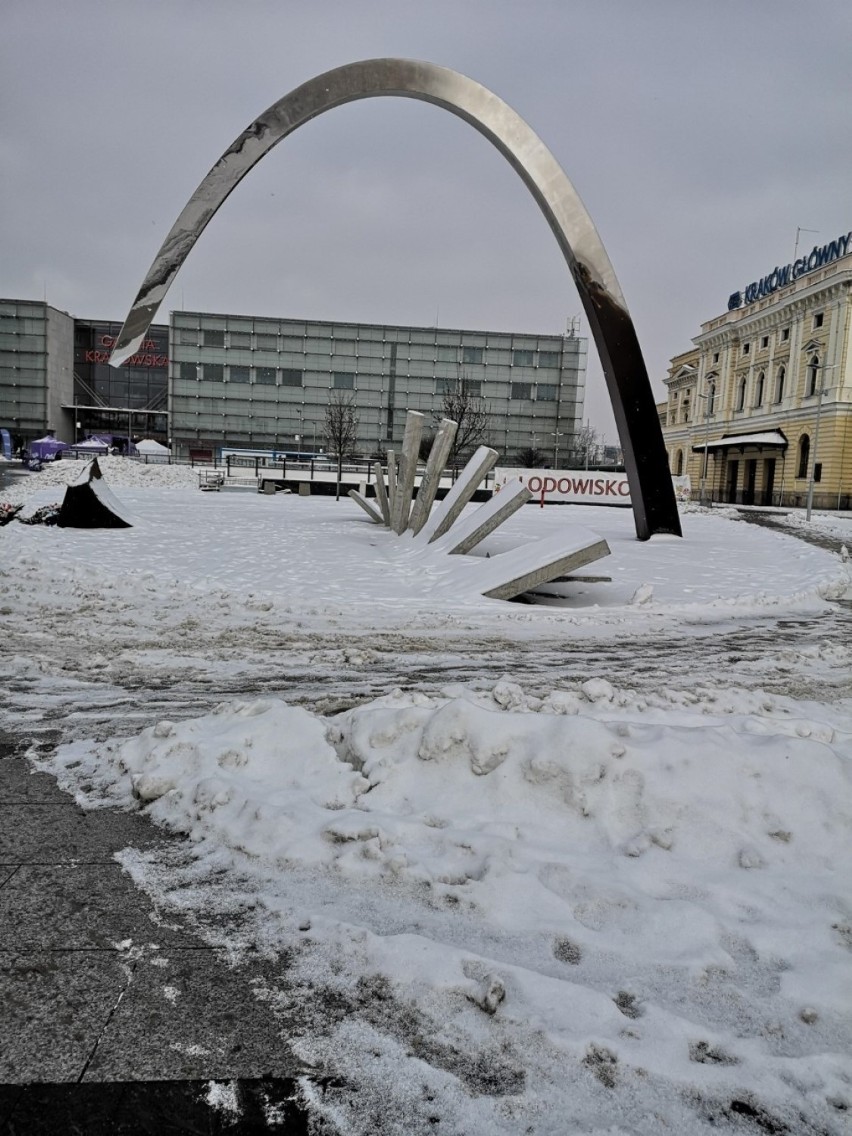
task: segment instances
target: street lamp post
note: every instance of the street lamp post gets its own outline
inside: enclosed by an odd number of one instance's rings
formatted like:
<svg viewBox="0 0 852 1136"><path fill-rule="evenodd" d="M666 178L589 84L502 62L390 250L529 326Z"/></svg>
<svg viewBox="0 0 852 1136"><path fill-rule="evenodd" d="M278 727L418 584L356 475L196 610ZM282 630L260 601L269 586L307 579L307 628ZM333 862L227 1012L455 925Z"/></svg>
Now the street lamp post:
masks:
<svg viewBox="0 0 852 1136"><path fill-rule="evenodd" d="M715 389L711 386L707 393L698 392L698 397L704 400L706 408L704 413L705 423L704 451L703 455L702 470L699 499L702 505L705 501L709 453L708 449L709 445L709 430L710 420L715 393Z"/></svg>
<svg viewBox="0 0 852 1136"><path fill-rule="evenodd" d="M811 518L814 490L816 461L818 445L823 397L825 393L825 383L821 380L819 390L814 435L814 440L810 455L810 467L806 508L806 520L810 522ZM833 370L837 364L830 365L817 365L814 369L820 371Z"/></svg>
<svg viewBox="0 0 852 1136"><path fill-rule="evenodd" d="M551 432L555 439L554 448L554 469L558 469L559 439L565 434L559 430Z"/></svg>

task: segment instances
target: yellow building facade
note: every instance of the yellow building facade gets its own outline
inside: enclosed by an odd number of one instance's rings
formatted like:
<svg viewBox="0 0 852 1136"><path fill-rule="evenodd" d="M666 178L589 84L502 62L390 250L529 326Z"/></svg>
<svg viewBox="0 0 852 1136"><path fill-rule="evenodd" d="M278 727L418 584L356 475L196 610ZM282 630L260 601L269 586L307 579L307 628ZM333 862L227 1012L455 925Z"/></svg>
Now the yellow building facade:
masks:
<svg viewBox="0 0 852 1136"><path fill-rule="evenodd" d="M727 312L703 324L692 349L673 358L666 378L667 400L658 407L672 474L690 478L693 499L756 505L806 506L809 495L814 509L852 509L852 231L804 254L731 295Z"/></svg>

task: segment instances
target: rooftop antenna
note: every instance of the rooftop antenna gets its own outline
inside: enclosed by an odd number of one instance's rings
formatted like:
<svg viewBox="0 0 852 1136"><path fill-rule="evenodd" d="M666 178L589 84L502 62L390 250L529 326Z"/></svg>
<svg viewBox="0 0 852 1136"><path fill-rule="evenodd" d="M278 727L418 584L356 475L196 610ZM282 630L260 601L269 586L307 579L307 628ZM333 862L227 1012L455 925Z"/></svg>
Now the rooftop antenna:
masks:
<svg viewBox="0 0 852 1136"><path fill-rule="evenodd" d="M816 234L820 231L801 227L797 227L796 232L793 261L797 260L797 254L798 252L800 233L812 233Z"/></svg>
<svg viewBox="0 0 852 1136"><path fill-rule="evenodd" d="M573 338L577 337L580 327L580 323L581 319L580 315L569 316L566 322L566 329L565 333L566 337Z"/></svg>

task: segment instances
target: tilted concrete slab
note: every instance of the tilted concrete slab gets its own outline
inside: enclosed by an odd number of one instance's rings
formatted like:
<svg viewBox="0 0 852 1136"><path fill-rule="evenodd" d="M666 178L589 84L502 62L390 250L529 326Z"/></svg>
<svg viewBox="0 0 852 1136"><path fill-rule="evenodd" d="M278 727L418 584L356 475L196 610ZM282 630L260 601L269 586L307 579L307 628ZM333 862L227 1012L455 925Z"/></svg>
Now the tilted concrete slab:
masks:
<svg viewBox="0 0 852 1136"><path fill-rule="evenodd" d="M468 516L463 517L441 538L433 542L432 547L452 554L460 555L468 552L490 533L533 497L532 493L518 478L505 485L488 501L481 505Z"/></svg>
<svg viewBox="0 0 852 1136"><path fill-rule="evenodd" d="M403 441L403 451L394 510L392 514L392 527L398 535L408 528L414 484L417 471L420 443L425 415L417 411L407 410Z"/></svg>
<svg viewBox="0 0 852 1136"><path fill-rule="evenodd" d="M354 500L367 514L372 522L383 525L384 521L380 512L357 491L353 489L349 491L348 496Z"/></svg>
<svg viewBox="0 0 852 1136"><path fill-rule="evenodd" d="M446 465L457 430L457 423L448 419L442 419L437 433L432 445L424 474L412 509L409 527L414 535L420 532L428 519L439 485L442 472Z"/></svg>
<svg viewBox="0 0 852 1136"><path fill-rule="evenodd" d="M448 531L464 508L470 501L484 477L493 467L498 459L497 451L485 446L480 446L465 466L451 490L431 515L420 531L418 538L431 543L438 539Z"/></svg>
<svg viewBox="0 0 852 1136"><path fill-rule="evenodd" d="M383 523L389 527L390 525L390 514L388 498L381 463L377 461L372 464L372 470L376 491L376 497L382 516Z"/></svg>
<svg viewBox="0 0 852 1136"><path fill-rule="evenodd" d="M590 530L579 527L570 527L566 531L489 558L481 558L475 567L477 591L490 598L507 600L610 554L610 550L605 540Z"/></svg>

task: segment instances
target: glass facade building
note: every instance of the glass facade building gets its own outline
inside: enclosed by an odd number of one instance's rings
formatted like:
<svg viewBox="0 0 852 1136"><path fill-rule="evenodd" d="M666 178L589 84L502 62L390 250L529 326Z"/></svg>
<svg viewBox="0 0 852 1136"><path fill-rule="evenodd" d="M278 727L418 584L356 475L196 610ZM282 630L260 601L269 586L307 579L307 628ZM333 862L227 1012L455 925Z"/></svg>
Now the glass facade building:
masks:
<svg viewBox="0 0 852 1136"><path fill-rule="evenodd" d="M488 442L504 454L533 446L550 453L558 442L564 452L582 421L587 350L587 341L578 337L277 319L179 311L171 314L169 406L172 451L185 457L191 450L234 448L319 451L323 446L323 428L328 400L336 391L352 394L358 411L358 450L366 455L401 445L407 409L425 414L429 426L441 412L444 395L460 382L473 394L481 396L490 418Z"/></svg>
<svg viewBox="0 0 852 1136"><path fill-rule="evenodd" d="M76 320L74 330L74 384L73 407L78 434L112 435L120 446L122 438L152 438L166 445L169 435L167 414L169 346L169 329L167 325L152 325L138 352L120 369L109 366L110 352L121 327L119 323Z"/></svg>
<svg viewBox="0 0 852 1136"><path fill-rule="evenodd" d="M73 352L73 318L43 302L2 298L0 302L0 427L9 430L16 448L51 431L62 440L73 441L73 416L69 408L72 398Z"/></svg>

